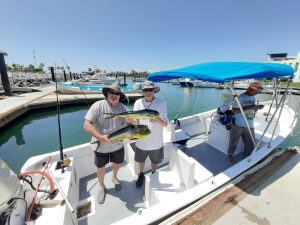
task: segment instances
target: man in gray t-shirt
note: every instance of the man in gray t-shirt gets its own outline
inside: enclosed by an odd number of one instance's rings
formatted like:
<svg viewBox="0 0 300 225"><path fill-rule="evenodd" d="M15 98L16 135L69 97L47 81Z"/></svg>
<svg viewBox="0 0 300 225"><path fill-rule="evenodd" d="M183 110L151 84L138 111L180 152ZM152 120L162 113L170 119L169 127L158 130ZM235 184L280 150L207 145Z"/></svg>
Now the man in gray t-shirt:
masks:
<svg viewBox="0 0 300 225"><path fill-rule="evenodd" d="M241 136L244 143L243 155L246 157L250 155L254 148L254 144L248 129L245 121L241 113L241 111L238 107L237 101L235 101L233 105L232 110L235 115L235 125L233 125L230 131L230 137L228 149L228 159L230 162L234 162L234 152L237 146L238 142ZM254 96L258 94L262 87L261 83L257 82L251 83L246 92L239 95L238 98L243 110L250 128L253 138L255 138L254 127L254 119L256 111L261 109L265 106L255 104L255 98Z"/></svg>
<svg viewBox="0 0 300 225"><path fill-rule="evenodd" d="M84 129L92 136L91 143L96 143L91 145L95 152L95 164L97 168L97 174L100 187L97 198L98 203L101 204L105 202L106 190L104 183L105 167L106 163L113 162L112 169L113 174L112 179L116 191L120 191L122 186L117 177L117 174L121 164L124 160L124 146L123 142L116 142L112 143L108 138L108 134L109 134L124 127L129 123L133 123L133 120L128 118L124 119L120 118L113 118L107 119L108 116L104 113L110 113L119 114L127 111L127 108L120 102L126 99L126 96L121 91L119 85L114 84L109 87L103 88L102 92L106 99L95 102L88 111L85 117Z"/></svg>

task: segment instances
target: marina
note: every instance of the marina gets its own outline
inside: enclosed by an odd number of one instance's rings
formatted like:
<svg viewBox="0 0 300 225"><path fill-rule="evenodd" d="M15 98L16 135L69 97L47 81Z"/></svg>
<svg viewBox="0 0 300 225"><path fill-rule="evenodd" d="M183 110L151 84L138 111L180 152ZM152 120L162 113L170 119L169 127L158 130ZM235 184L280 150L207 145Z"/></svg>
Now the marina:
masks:
<svg viewBox="0 0 300 225"><path fill-rule="evenodd" d="M72 0L56 1L5 1L1 4L2 27L0 53L0 225L230 225L299 225L300 189L300 61L298 24L300 1L238 1L171 1L79 1L74 4Z"/></svg>
<svg viewBox="0 0 300 225"><path fill-rule="evenodd" d="M57 103L57 96L54 91L56 90L54 85L50 85L43 87L36 87L34 92L27 92L10 97L7 97L0 100L0 128L4 126L13 120L32 109L35 109L47 107L56 107ZM101 91L97 90L98 94L90 94L86 95L82 94L59 94L59 101L61 105L67 105L82 104L87 105L104 98ZM125 93L129 101L134 101L142 96L137 92L132 91L129 93Z"/></svg>
<svg viewBox="0 0 300 225"><path fill-rule="evenodd" d="M223 90L219 90L211 89L212 90L207 90L205 91L212 92L216 92L214 93L221 92L219 93L223 92ZM217 174L218 172L218 170L216 167L217 170L212 170L210 169L213 174ZM95 182L95 177L91 177L91 184ZM166 85L171 85L169 84L162 84L159 86L164 87L169 87ZM140 195L135 196L139 198L143 198L143 193L139 193L142 195ZM148 206L146 205L144 205L142 204L138 206L143 208ZM184 129L185 123L186 122L182 122L182 129ZM125 167L123 172L127 174L128 175L125 175L130 177L128 173L126 172ZM130 199L125 198L125 196L124 195L124 200L127 201ZM110 200L108 200L113 202L115 201L114 198ZM178 114L178 112L176 113L173 112L173 116L174 115ZM178 87L178 88L183 91L185 90ZM109 192L113 195L115 194L113 192ZM165 95L167 93L162 93L162 95ZM192 142L189 144L195 145ZM187 148L186 152L190 151ZM83 224L84 222L86 220L82 220ZM190 111L190 108L186 110L189 111ZM123 199L123 197L121 196L119 197ZM207 104L206 105L206 107L209 107ZM138 201L140 201L141 200L135 199ZM93 193L92 191L89 195ZM69 152L67 149L66 152ZM129 157L129 156L130 155L126 156ZM129 160L129 158L126 159ZM84 180L81 181L84 182ZM126 191L131 191L129 190L128 190ZM110 222L109 222L107 223L112 223ZM203 97L205 98L204 95ZM226 91L225 89L224 91ZM214 107L216 107L215 105ZM202 158L201 156L200 158ZM131 194L130 196L132 196ZM97 218L96 216L95 218ZM220 96L221 98L221 95ZM189 149L189 146L188 147ZM126 199L128 200L125 200Z"/></svg>

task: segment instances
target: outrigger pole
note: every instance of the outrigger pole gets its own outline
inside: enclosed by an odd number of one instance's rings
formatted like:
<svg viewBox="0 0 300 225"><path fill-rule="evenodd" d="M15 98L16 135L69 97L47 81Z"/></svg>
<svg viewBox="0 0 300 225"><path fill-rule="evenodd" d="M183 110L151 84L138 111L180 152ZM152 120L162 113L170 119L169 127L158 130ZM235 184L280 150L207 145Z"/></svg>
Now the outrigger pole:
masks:
<svg viewBox="0 0 300 225"><path fill-rule="evenodd" d="M58 126L59 132L59 136L60 154L60 161L57 162L55 170L61 169L61 172L64 173L64 166L63 162L64 158L62 142L61 133L60 116L60 104L58 100L58 94L57 83L57 79L54 74L54 67L49 67L49 68L51 72L52 77L55 78L56 88L56 94L57 112Z"/></svg>

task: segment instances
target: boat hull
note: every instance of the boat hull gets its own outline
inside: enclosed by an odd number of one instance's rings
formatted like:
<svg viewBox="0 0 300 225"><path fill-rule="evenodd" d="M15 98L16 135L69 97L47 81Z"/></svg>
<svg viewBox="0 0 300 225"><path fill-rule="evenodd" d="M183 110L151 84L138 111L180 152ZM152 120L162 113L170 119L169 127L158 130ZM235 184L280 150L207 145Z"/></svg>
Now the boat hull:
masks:
<svg viewBox="0 0 300 225"><path fill-rule="evenodd" d="M97 224L90 221L101 221L105 224L149 224L159 220L215 191L223 185L231 182L236 178L266 158L291 132L297 121L292 119L295 115L294 111L285 106L279 121L280 126L275 129L276 119L269 129L275 128L273 140L271 131L267 131L262 143L258 150L251 157L239 159L235 164L231 164L227 161L226 152L222 147L228 140L228 132L218 124L213 125L212 114L216 111L213 110L180 119L180 128L176 131L171 123L164 131L164 144L165 158L160 168L156 174L147 173L145 180L145 190L143 194L146 198L135 198L134 202L130 202L130 193L136 196L141 190L136 189L134 184L138 173L138 165L134 160L134 146L129 142L125 142L125 163L121 170L127 176L119 177L124 186L121 193L108 192L107 202L114 202L123 205L123 210L127 210L123 217L116 216L114 220L105 220L105 215L100 212L113 212L117 209L108 203L100 206L96 203L92 203L94 214L78 220L79 224L81 220L88 224ZM86 190L89 183L93 184L87 201L94 202L98 187L93 160L93 150L87 144L66 149L65 153L72 162L64 175L54 172L65 193L73 193L67 196L74 208L80 206L81 202L80 190ZM50 155L53 165L59 159L59 151L29 159L21 171L36 170ZM51 213L59 213L60 211L47 211L49 218L56 224L71 224L73 218L66 207L59 209L65 213L62 220L54 221L55 217L51 218ZM256 132L256 139L260 139L263 132L266 110L257 114ZM180 146L174 143L184 138L188 139L186 146ZM147 160L144 171L151 171L151 162ZM106 182L108 190L110 186L111 173L108 173ZM43 217L34 224L43 224L42 222L47 216L46 211ZM132 211L127 209L136 204L142 206ZM217 169L211 166L222 163L225 167ZM204 154L215 154L205 160ZM83 184L77 182L81 179L86 180ZM126 205L121 203L126 199ZM209 160L212 164L206 164ZM275 112L272 108L271 114ZM73 187L71 192L69 187Z"/></svg>

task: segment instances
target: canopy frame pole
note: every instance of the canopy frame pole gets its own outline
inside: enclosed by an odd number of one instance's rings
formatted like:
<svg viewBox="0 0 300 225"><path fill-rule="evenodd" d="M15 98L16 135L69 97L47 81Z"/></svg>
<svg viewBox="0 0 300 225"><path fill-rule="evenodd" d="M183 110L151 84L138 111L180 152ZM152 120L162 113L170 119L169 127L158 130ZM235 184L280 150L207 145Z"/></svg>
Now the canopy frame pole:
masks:
<svg viewBox="0 0 300 225"><path fill-rule="evenodd" d="M267 114L265 121L267 122L268 120L268 118L270 114L271 109L275 100L275 93L273 93L272 96L272 100L269 108ZM276 102L275 105L277 105Z"/></svg>
<svg viewBox="0 0 300 225"><path fill-rule="evenodd" d="M272 134L271 138L268 144L268 147L271 147L271 145L275 132L276 129L278 125L280 117L281 117L283 108L284 107L284 103L286 99L287 94L290 84L292 80L292 78L290 78L287 86L286 87L285 91L281 99L282 104L281 105L280 111L278 117L273 131Z"/></svg>
<svg viewBox="0 0 300 225"><path fill-rule="evenodd" d="M291 124L290 129L292 127L294 123L298 116L300 108L300 104L298 100L297 112L296 110L295 113L293 121ZM292 98L293 97L292 93L290 93L291 97ZM291 100L290 98L290 102L292 102L292 99ZM292 107L292 105L289 106ZM293 129L292 132L293 134Z"/></svg>
<svg viewBox="0 0 300 225"><path fill-rule="evenodd" d="M270 125L273 120L274 119L277 112L280 107L280 105L282 105L280 115L281 113L283 108L284 102L285 97L288 89L286 89L283 96L280 101L277 107L266 127L258 142L257 147L256 145L249 157L248 162L250 162L253 154L258 150L258 148L260 145L264 136ZM276 126L275 125L274 131L276 130ZM270 145L267 146L270 147Z"/></svg>
<svg viewBox="0 0 300 225"><path fill-rule="evenodd" d="M274 94L275 98L276 108L278 105L278 79L277 78L273 78L274 82L273 81L274 89Z"/></svg>
<svg viewBox="0 0 300 225"><path fill-rule="evenodd" d="M235 99L237 103L243 118L246 124L248 132L249 132L251 139L256 149L257 145L255 141L255 139L252 133L248 122L245 115L244 111L240 102L236 93L233 88L229 85L227 85L230 90L233 94L234 98Z"/></svg>

